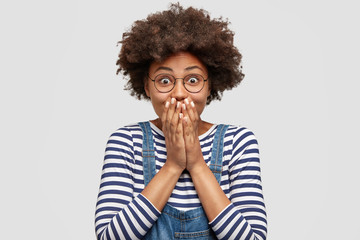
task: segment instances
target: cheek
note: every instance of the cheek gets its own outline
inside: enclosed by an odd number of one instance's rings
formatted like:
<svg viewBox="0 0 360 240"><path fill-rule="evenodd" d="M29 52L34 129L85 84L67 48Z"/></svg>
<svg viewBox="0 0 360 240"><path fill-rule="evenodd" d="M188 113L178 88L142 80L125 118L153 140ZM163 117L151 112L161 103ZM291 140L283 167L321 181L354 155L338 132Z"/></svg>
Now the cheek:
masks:
<svg viewBox="0 0 360 240"><path fill-rule="evenodd" d="M151 95L151 101L155 112L160 118L162 115L162 113L164 109L165 103L167 99L167 97L165 96L154 94L156 95Z"/></svg>
<svg viewBox="0 0 360 240"><path fill-rule="evenodd" d="M207 96L204 95L204 96L198 99L193 99L193 100L195 104L196 109L199 115L200 116L204 109L206 105L207 100Z"/></svg>
<svg viewBox="0 0 360 240"><path fill-rule="evenodd" d="M158 116L161 116L161 114L163 110L161 102L157 101L156 100L152 98L152 103L154 110Z"/></svg>

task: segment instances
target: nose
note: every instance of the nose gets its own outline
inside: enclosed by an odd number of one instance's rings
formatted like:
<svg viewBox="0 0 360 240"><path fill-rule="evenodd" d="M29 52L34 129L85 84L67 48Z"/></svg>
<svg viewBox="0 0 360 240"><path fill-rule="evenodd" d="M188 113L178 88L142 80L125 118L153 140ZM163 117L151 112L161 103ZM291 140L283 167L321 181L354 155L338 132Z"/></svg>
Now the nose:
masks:
<svg viewBox="0 0 360 240"><path fill-rule="evenodd" d="M178 101L183 101L186 97L187 99L188 93L183 84L182 79L177 79L177 80L173 89L171 93L171 97L175 98Z"/></svg>

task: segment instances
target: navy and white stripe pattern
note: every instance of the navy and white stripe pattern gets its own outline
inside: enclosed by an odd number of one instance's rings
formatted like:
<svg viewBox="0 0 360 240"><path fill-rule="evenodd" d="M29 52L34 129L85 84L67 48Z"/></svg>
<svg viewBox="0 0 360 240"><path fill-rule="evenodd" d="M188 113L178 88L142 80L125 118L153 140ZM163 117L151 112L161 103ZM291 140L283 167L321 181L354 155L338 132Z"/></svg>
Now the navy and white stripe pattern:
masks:
<svg viewBox="0 0 360 240"><path fill-rule="evenodd" d="M155 222L161 213L140 193L144 188L142 157L142 132L139 124L134 124L119 129L110 136L106 149L100 187L96 209L95 220L96 235L98 239L141 239ZM230 126L226 132L224 140L223 169L221 180L221 187L232 203L217 216L210 224L219 239L257 239L262 240L266 239L267 228L266 213L262 192L259 155L257 140L252 132L243 127ZM200 202L190 176L188 173L183 173L176 185L168 202L172 206L181 210L189 210L201 206ZM151 124L156 155L156 171L158 172L166 161L166 153L165 140L162 132L155 125ZM202 150L205 161L210 165L210 159L213 139L217 125L215 125L199 137Z"/></svg>

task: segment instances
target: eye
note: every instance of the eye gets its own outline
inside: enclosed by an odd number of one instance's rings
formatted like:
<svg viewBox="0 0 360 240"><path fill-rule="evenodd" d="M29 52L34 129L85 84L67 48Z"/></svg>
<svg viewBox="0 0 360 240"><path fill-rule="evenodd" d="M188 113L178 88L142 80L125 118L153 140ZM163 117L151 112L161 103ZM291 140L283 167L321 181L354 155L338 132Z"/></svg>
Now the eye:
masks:
<svg viewBox="0 0 360 240"><path fill-rule="evenodd" d="M170 76L164 75L160 75L155 78L157 79L155 79L157 84L162 85L171 85L172 83L172 78Z"/></svg>
<svg viewBox="0 0 360 240"><path fill-rule="evenodd" d="M165 85L170 83L170 82L169 78L161 78L160 80L161 84L165 84Z"/></svg>
<svg viewBox="0 0 360 240"><path fill-rule="evenodd" d="M191 75L187 77L186 78L186 84L193 85L195 85L199 83L200 81L201 83L201 77L196 75Z"/></svg>

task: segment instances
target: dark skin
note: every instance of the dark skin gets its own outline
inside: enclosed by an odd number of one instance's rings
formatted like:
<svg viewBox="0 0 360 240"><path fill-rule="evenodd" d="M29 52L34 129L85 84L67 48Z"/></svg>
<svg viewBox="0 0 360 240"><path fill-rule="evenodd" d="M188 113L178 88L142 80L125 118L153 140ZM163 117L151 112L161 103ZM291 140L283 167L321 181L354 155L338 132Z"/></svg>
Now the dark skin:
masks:
<svg viewBox="0 0 360 240"><path fill-rule="evenodd" d="M185 169L189 172L200 200L210 222L224 209L230 204L230 201L224 193L212 172L206 164L203 157L199 140L199 136L209 130L212 124L202 120L200 116L205 107L207 98L210 92L208 81L200 93L189 93L184 87L181 81L177 81L173 90L168 93L160 93L154 86L150 79L145 80L145 89L152 102L155 111L159 117L151 122L164 132L167 154L167 159L164 165L145 188L142 193L160 212L167 202L180 176ZM206 67L192 54L186 52L182 52L171 56L164 61L151 64L149 71L150 77L155 77L156 74L165 72L173 75L177 77L184 77L187 73L207 74Z"/></svg>

